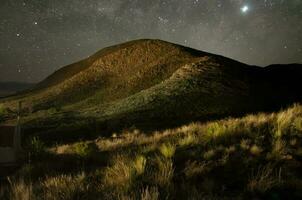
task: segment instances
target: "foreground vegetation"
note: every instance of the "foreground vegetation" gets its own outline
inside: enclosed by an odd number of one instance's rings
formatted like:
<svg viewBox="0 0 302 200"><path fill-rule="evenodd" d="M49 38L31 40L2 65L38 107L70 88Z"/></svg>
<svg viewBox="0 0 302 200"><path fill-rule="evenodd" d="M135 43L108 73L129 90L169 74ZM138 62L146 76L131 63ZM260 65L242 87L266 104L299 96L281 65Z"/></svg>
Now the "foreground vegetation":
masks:
<svg viewBox="0 0 302 200"><path fill-rule="evenodd" d="M27 149L31 154L30 163L24 164L13 177L8 178L7 184L0 188L0 199L138 199L145 200L168 199L249 199L253 198L268 199L302 199L302 175L301 171L302 157L302 105L295 105L288 109L277 113L251 115L237 119L227 119L204 124L200 123L195 123L173 129L150 133L143 133L136 129L126 130L119 134L113 134L111 138L99 138L93 141L80 141L70 144L59 144L46 148L43 142L34 137L27 145Z"/></svg>

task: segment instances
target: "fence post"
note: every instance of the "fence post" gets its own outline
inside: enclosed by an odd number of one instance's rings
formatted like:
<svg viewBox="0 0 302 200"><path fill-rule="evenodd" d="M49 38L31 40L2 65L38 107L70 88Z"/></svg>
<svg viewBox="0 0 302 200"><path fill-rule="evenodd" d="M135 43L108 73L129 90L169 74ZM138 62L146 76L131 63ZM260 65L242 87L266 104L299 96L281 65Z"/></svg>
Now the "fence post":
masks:
<svg viewBox="0 0 302 200"><path fill-rule="evenodd" d="M22 103L23 102L19 101L18 109L17 118L17 124L15 129L14 138L14 150L15 148L16 152L19 152L21 149L21 117Z"/></svg>

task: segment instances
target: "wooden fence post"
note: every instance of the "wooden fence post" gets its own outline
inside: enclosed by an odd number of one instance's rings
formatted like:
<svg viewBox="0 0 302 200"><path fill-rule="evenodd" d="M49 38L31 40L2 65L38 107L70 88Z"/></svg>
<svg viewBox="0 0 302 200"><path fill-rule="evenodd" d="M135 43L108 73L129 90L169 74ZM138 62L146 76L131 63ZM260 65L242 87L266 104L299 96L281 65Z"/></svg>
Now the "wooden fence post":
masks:
<svg viewBox="0 0 302 200"><path fill-rule="evenodd" d="M14 139L14 150L15 148L16 152L19 152L21 149L21 117L22 103L23 102L19 101L18 109L17 120L17 124L15 128Z"/></svg>

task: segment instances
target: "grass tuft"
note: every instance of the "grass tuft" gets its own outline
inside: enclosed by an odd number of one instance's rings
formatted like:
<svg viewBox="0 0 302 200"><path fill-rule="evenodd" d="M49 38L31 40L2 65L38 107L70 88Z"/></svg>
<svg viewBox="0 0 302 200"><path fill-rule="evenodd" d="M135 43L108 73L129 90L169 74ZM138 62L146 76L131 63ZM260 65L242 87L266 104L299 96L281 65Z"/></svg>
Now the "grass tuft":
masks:
<svg viewBox="0 0 302 200"><path fill-rule="evenodd" d="M172 158L174 156L176 148L175 146L169 143L167 144L162 144L159 148L160 153L166 158Z"/></svg>

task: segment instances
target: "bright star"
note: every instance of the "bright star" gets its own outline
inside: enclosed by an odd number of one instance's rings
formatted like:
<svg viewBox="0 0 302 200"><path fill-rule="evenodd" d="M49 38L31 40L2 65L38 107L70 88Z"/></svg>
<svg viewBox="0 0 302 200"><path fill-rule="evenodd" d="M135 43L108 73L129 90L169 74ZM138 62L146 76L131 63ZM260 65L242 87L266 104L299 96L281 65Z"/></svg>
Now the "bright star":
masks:
<svg viewBox="0 0 302 200"><path fill-rule="evenodd" d="M245 13L249 10L249 7L246 5L242 7L241 6L241 10L244 14Z"/></svg>

